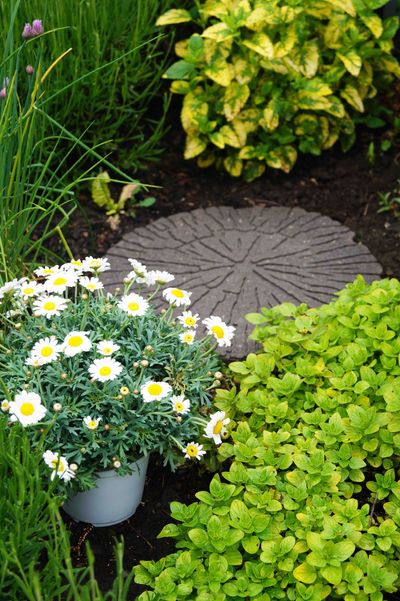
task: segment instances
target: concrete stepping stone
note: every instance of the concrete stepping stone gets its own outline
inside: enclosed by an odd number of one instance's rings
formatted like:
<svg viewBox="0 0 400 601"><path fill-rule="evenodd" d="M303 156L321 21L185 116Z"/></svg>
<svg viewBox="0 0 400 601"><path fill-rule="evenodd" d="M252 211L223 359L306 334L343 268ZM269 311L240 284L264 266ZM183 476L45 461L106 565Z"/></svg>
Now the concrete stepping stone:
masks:
<svg viewBox="0 0 400 601"><path fill-rule="evenodd" d="M306 303L312 307L329 302L335 293L361 273L369 283L380 276L383 269L365 246L354 241L354 233L346 227L328 217L301 209L284 207L235 209L230 207L213 207L173 215L127 233L119 243L109 249L107 254L112 270L101 275L107 290L113 291L131 269L128 258L137 258L150 269L166 270L177 276L172 285L192 291L192 304L190 309L200 314L202 318L215 314L238 328L231 347L225 351L229 358L242 358L256 347L247 338L253 327L245 321L244 314L285 302Z"/></svg>

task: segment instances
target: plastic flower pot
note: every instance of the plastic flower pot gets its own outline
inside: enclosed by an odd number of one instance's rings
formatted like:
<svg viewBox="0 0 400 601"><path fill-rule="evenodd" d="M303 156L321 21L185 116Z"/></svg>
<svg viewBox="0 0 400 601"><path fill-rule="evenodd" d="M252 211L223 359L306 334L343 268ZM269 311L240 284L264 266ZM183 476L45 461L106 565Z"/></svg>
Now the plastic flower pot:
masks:
<svg viewBox="0 0 400 601"><path fill-rule="evenodd" d="M87 491L78 493L65 502L63 508L71 517L77 521L87 522L98 527L110 526L126 520L134 514L142 498L149 457L146 456L131 464L132 474L124 476L119 475L116 470L109 470L98 473L97 484L95 488Z"/></svg>

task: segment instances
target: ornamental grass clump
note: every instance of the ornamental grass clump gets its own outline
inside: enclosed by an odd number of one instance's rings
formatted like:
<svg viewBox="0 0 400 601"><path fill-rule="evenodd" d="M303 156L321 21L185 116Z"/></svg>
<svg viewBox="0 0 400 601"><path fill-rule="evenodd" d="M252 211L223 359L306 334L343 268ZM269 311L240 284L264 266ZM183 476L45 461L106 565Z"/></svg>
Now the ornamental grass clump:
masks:
<svg viewBox="0 0 400 601"><path fill-rule="evenodd" d="M189 309L191 292L167 285L175 278L166 271L150 271L137 260L131 259L132 270L125 279L122 297L104 293L100 274L110 268L107 260L88 257L82 261L74 260L61 266L37 268L32 277L9 282L0 288L1 316L1 337L0 382L4 397L1 403L2 416L10 425L26 428L34 452L40 453L52 479L60 479L82 489L92 486L95 473L103 469L117 468L122 475L129 472L129 463L156 450L173 469L186 458L200 460L212 443L221 444L229 420L223 411L212 412L211 397L222 376L216 347L230 345L235 330L215 315L202 320L206 330L201 338L198 334L200 317ZM164 307L160 312L155 312L152 301L162 287ZM144 292L146 287L152 288L151 295Z"/></svg>
<svg viewBox="0 0 400 601"><path fill-rule="evenodd" d="M400 588L400 484L399 480L400 430L400 282L394 279L379 281L369 285L360 277L339 293L337 300L315 309L288 303L247 316L256 327L252 338L263 344L263 350L229 366L237 382L231 390L219 389L215 405L230 416L231 440L222 443L218 454L227 471L215 475L208 490L197 493L198 502L188 505L172 502L171 513L177 523L167 525L159 536L176 538L178 551L156 562L143 562L135 568L136 582L152 588L138 597L139 601L175 601L179 600L224 601L243 599L254 601L319 601L323 599L349 601L389 601Z"/></svg>

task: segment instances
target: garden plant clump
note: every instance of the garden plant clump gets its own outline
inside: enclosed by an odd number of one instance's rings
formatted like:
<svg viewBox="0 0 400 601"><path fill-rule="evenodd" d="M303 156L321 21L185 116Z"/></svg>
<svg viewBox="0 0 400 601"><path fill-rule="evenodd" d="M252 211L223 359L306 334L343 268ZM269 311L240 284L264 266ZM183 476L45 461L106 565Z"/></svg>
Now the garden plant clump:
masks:
<svg viewBox="0 0 400 601"><path fill-rule="evenodd" d="M383 601L400 588L400 486L398 481L400 436L400 369L399 365L400 285L399 280L387 279L369 285L360 277L339 293L337 300L316 309L286 303L247 317L255 327L253 338L262 344L263 350L229 366L238 383L230 390L219 390L216 405L229 414L232 442L224 442L219 450L220 460L230 460L229 469L214 477L209 490L196 493L199 501L188 506L178 503L171 503L172 516L178 522L165 527L159 536L176 538L178 551L156 562L143 562L135 570L137 582L149 586L153 590L140 594L140 601L195 599L199 601L219 601L242 598L257 601L342 599L346 601Z"/></svg>
<svg viewBox="0 0 400 601"><path fill-rule="evenodd" d="M288 173L295 163L299 152L317 155L340 141L343 150L348 150L356 139L355 122L365 112L367 123L374 123L378 114L377 93L385 91L400 74L399 64L392 54L394 36L398 28L398 17L393 17L382 21L374 10L385 4L387 0L347 0L319 2L277 0L269 3L262 0L208 0L194 3L190 9L172 9L158 19L158 26L192 22L201 31L176 44L175 51L180 59L166 71L165 77L174 80L170 91L184 95L181 119L186 134L185 159L196 158L200 167L215 163L223 167L233 176L243 175L247 181L260 176L268 166Z"/></svg>
<svg viewBox="0 0 400 601"><path fill-rule="evenodd" d="M41 454L51 476L85 489L93 485L93 478L99 470L115 467L121 475L129 473L129 463L156 450L173 469L187 458L200 460L213 441L220 445L229 420L222 411L211 412L211 394L219 383L221 363L215 347L230 345L235 330L216 316L203 319L207 334L201 338L197 333L200 317L188 310L191 293L176 287L164 287L175 278L165 271L150 271L137 260L131 259L132 271L126 276L123 296L105 295L99 275L110 267L107 260L88 257L82 261L74 260L61 266L37 268L34 278L11 281L0 288L2 300L0 382L5 397L1 404L2 418L17 427L18 422L28 433L34 452ZM166 307L159 314L153 309L151 301L161 288ZM143 287L153 287L151 295L143 295Z"/></svg>

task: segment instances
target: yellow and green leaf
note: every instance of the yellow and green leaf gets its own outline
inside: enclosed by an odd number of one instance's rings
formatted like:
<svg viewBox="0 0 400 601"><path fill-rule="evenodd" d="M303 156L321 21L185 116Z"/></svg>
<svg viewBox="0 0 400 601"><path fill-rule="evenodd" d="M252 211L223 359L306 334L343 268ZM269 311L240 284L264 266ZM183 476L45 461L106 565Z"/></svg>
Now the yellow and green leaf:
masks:
<svg viewBox="0 0 400 601"><path fill-rule="evenodd" d="M228 121L232 121L239 113L246 103L250 95L250 88L246 85L241 85L234 80L225 90L223 108L225 116Z"/></svg>
<svg viewBox="0 0 400 601"><path fill-rule="evenodd" d="M338 58L342 61L347 71L356 77L359 75L362 65L362 60L360 56L353 50L348 50L344 53L337 53Z"/></svg>
<svg viewBox="0 0 400 601"><path fill-rule="evenodd" d="M243 45L264 57L264 58L271 59L273 58L274 50L273 44L271 40L267 34L261 32L255 34L250 38L243 41Z"/></svg>
<svg viewBox="0 0 400 601"><path fill-rule="evenodd" d="M194 158L203 152L207 147L207 143L205 140L195 136L187 135L186 140L184 154L184 159L190 159Z"/></svg>
<svg viewBox="0 0 400 601"><path fill-rule="evenodd" d="M243 167L243 162L236 156L229 156L224 159L224 166L227 172L234 177L240 177Z"/></svg>
<svg viewBox="0 0 400 601"><path fill-rule="evenodd" d="M224 59L220 58L215 60L204 69L204 74L213 81L221 86L226 87L231 83L235 76L235 72L233 66L227 63Z"/></svg>
<svg viewBox="0 0 400 601"><path fill-rule="evenodd" d="M156 22L156 26L162 26L188 22L192 20L191 14L187 10L183 9L171 9L159 17Z"/></svg>
<svg viewBox="0 0 400 601"><path fill-rule="evenodd" d="M225 22L221 22L213 25L205 29L202 33L202 37L214 40L217 42L222 42L228 39L234 37L235 33Z"/></svg>
<svg viewBox="0 0 400 601"><path fill-rule="evenodd" d="M364 106L363 101L356 87L347 84L340 94L342 98L343 98L352 106L359 112L364 112Z"/></svg>

